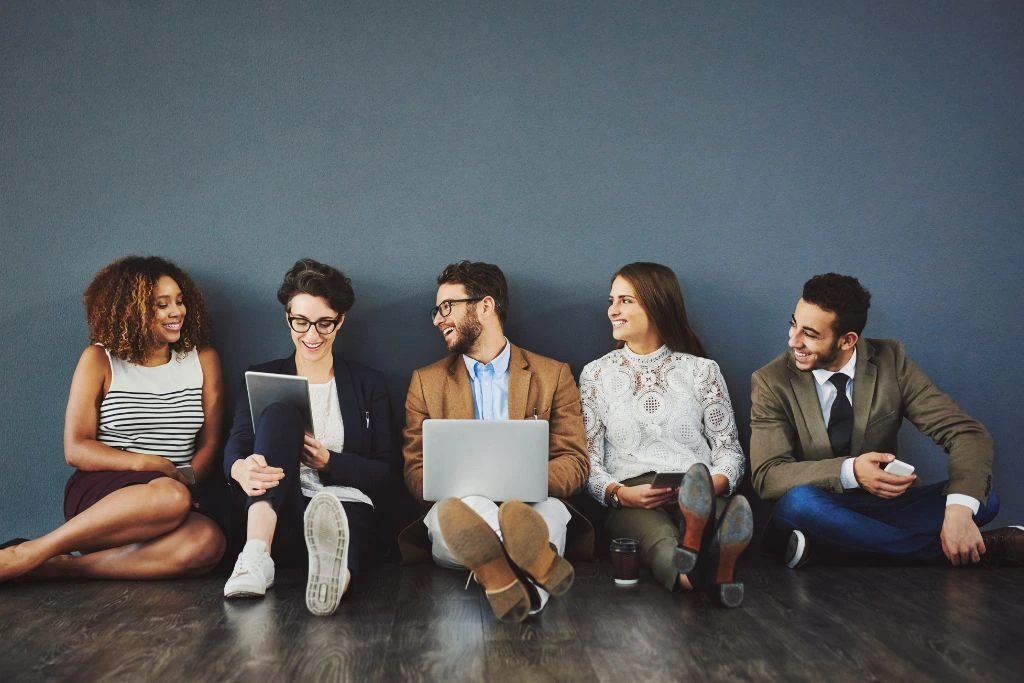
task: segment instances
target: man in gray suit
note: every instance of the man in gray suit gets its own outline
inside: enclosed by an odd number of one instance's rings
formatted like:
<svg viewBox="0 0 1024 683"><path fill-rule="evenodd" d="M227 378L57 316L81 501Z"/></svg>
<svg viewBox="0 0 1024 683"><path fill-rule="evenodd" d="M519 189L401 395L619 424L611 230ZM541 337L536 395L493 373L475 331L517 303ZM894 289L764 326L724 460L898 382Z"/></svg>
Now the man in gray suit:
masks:
<svg viewBox="0 0 1024 683"><path fill-rule="evenodd" d="M792 569L806 564L810 550L839 559L917 562L948 562L954 565L1024 563L1024 527L1010 527L982 533L980 529L998 513L999 497L992 489L993 442L986 429L937 388L907 356L900 341L861 338L871 298L856 278L831 273L813 277L806 284L790 321L789 350L753 374L750 453L753 487L764 500L775 500L770 533L787 537L786 562ZM898 473L897 434L904 416L949 454L949 481L915 487L916 474Z"/></svg>

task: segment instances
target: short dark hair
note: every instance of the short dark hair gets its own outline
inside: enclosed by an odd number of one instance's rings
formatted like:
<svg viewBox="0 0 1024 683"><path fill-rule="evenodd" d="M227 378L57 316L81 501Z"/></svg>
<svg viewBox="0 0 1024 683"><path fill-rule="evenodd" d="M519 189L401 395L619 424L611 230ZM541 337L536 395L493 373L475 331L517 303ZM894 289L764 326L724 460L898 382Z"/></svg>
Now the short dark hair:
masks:
<svg viewBox="0 0 1024 683"><path fill-rule="evenodd" d="M312 296L324 298L332 308L340 314L348 313L356 300L350 279L337 269L309 258L303 258L298 260L286 274L277 294L278 301L287 308L292 298L299 294L308 294Z"/></svg>
<svg viewBox="0 0 1024 683"><path fill-rule="evenodd" d="M813 304L826 311L835 313L837 317L832 330L839 336L851 332L860 335L866 324L871 295L854 277L832 273L815 275L804 284L802 297L804 301Z"/></svg>
<svg viewBox="0 0 1024 683"><path fill-rule="evenodd" d="M700 340L689 324L682 292L678 279L672 269L661 264L649 262L635 262L622 267L612 277L612 284L617 277L622 277L632 285L640 304L650 318L662 342L673 352L680 352L702 357L708 357ZM619 340L614 346L621 349L625 343Z"/></svg>
<svg viewBox="0 0 1024 683"><path fill-rule="evenodd" d="M437 279L437 285L448 284L455 284L462 285L466 290L468 296L473 298L490 296L495 302L495 307L500 320L503 325L506 319L509 302L507 282L503 273L499 267L493 264L463 260L445 267Z"/></svg>

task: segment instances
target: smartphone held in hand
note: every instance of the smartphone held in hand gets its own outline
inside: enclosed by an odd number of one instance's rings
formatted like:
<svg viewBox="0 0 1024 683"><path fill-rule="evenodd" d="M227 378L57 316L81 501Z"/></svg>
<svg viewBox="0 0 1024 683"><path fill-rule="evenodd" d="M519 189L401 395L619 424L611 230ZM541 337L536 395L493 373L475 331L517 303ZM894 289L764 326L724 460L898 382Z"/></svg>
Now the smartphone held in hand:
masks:
<svg viewBox="0 0 1024 683"><path fill-rule="evenodd" d="M685 473L681 472L657 472L651 486L653 488L675 488L679 487L683 479Z"/></svg>
<svg viewBox="0 0 1024 683"><path fill-rule="evenodd" d="M178 465L177 468L186 478L188 485L195 485L196 483L195 474L191 464L186 464L184 465Z"/></svg>
<svg viewBox="0 0 1024 683"><path fill-rule="evenodd" d="M889 463L884 467L884 471L890 474L901 476L908 476L914 473L916 467L897 459Z"/></svg>

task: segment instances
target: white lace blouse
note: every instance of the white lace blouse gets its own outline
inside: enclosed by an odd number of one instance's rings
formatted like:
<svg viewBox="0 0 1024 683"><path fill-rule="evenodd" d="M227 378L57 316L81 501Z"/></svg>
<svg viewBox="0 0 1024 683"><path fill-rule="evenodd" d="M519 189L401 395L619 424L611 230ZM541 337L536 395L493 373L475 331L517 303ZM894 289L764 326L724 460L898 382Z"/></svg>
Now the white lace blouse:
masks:
<svg viewBox="0 0 1024 683"><path fill-rule="evenodd" d="M735 490L744 472L745 463L727 387L717 364L711 360L672 351L663 346L652 354L638 355L625 347L611 352L585 366L580 379L583 414L591 467L587 490L599 503L605 504L605 491L609 484L653 471L685 471L698 461L707 465L711 473L726 476L730 494Z"/></svg>

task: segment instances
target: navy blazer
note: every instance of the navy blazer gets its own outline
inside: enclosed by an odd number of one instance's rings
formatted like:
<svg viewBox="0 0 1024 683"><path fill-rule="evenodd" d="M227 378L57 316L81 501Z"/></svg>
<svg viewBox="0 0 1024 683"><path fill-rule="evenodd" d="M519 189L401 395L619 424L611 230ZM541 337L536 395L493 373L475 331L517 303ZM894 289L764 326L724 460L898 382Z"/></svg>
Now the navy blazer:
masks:
<svg viewBox="0 0 1024 683"><path fill-rule="evenodd" d="M343 453L331 452L327 471L320 473L323 484L356 487L379 504L389 496L402 469L387 386L383 374L360 364L344 360L334 355L334 373L344 427ZM253 453L254 432L246 387L243 378L242 389L236 402L233 422L225 448L223 464L226 478L231 482L230 469L236 460L245 458ZM290 375L297 375L294 355L252 366L248 370Z"/></svg>

